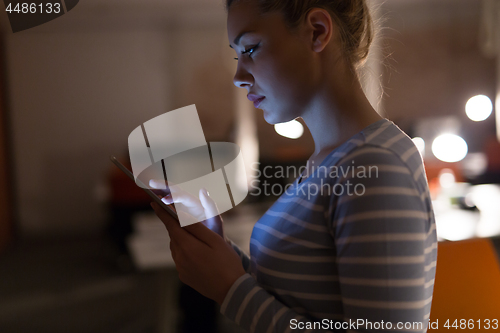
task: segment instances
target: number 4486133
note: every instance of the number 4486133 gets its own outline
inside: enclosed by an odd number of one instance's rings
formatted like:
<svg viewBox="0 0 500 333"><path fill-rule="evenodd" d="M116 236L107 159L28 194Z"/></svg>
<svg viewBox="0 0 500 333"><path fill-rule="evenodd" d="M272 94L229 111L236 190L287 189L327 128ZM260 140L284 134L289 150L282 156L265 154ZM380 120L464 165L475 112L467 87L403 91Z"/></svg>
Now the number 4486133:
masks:
<svg viewBox="0 0 500 333"><path fill-rule="evenodd" d="M455 319L451 324L449 318L443 326L449 329L494 329L494 330L499 328L498 319L480 319L476 320L472 319Z"/></svg>
<svg viewBox="0 0 500 333"><path fill-rule="evenodd" d="M49 14L53 13L57 14L61 12L61 3L42 3L38 4L34 3L16 3L13 9L12 3L9 3L7 7L6 6L6 11L10 13L14 12L17 13L45 13ZM44 7L45 4L45 9Z"/></svg>

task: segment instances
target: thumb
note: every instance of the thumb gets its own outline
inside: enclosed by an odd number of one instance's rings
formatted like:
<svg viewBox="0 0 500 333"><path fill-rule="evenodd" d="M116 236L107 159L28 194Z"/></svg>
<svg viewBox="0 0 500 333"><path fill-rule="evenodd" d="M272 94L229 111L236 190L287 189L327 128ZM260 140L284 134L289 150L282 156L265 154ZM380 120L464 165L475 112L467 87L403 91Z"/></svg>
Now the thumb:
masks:
<svg viewBox="0 0 500 333"><path fill-rule="evenodd" d="M219 215L219 212L216 204L213 199L209 196L208 192L205 188L201 188L199 192L199 198L203 207L204 207L205 213L207 219L215 216Z"/></svg>
<svg viewBox="0 0 500 333"><path fill-rule="evenodd" d="M149 186L155 189L159 189L168 190L168 188L165 180L151 179L149 182Z"/></svg>

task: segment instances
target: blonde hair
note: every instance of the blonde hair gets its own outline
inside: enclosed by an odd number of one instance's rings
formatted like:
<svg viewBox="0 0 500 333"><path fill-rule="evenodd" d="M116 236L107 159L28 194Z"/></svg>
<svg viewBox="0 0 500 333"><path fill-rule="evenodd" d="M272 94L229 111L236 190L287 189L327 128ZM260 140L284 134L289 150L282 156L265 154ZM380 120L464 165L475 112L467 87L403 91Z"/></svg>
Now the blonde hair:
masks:
<svg viewBox="0 0 500 333"><path fill-rule="evenodd" d="M261 13L266 13L274 11L282 11L285 21L289 29L293 30L298 27L311 8L322 8L328 11L335 22L338 26L340 31L343 53L348 63L357 69L363 65L368 55L370 46L374 38L373 23L368 7L365 0L249 0L258 2ZM225 6L227 12L231 5L244 0L225 0Z"/></svg>

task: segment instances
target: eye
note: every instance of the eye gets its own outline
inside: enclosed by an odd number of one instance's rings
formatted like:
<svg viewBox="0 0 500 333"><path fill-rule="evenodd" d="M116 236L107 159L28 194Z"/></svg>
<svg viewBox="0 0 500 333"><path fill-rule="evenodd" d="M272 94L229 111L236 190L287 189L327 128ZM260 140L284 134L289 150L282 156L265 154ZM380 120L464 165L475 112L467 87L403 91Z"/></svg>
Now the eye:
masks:
<svg viewBox="0 0 500 333"><path fill-rule="evenodd" d="M257 44L257 45L250 48L242 52L242 56L244 54L249 54L249 57L251 57L251 56L256 49L258 48L259 44ZM234 58L235 60L239 60L239 58Z"/></svg>

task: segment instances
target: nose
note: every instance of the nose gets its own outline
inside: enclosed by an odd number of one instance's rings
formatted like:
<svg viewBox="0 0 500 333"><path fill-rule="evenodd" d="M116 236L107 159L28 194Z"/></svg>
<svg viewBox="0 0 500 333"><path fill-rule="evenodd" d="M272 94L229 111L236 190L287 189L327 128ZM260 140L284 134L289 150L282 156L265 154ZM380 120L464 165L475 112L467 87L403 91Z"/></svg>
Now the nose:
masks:
<svg viewBox="0 0 500 333"><path fill-rule="evenodd" d="M253 86L254 82L254 78L253 77L244 67L241 63L242 62L238 61L237 69L233 79L233 82L236 87L243 88L249 87Z"/></svg>

